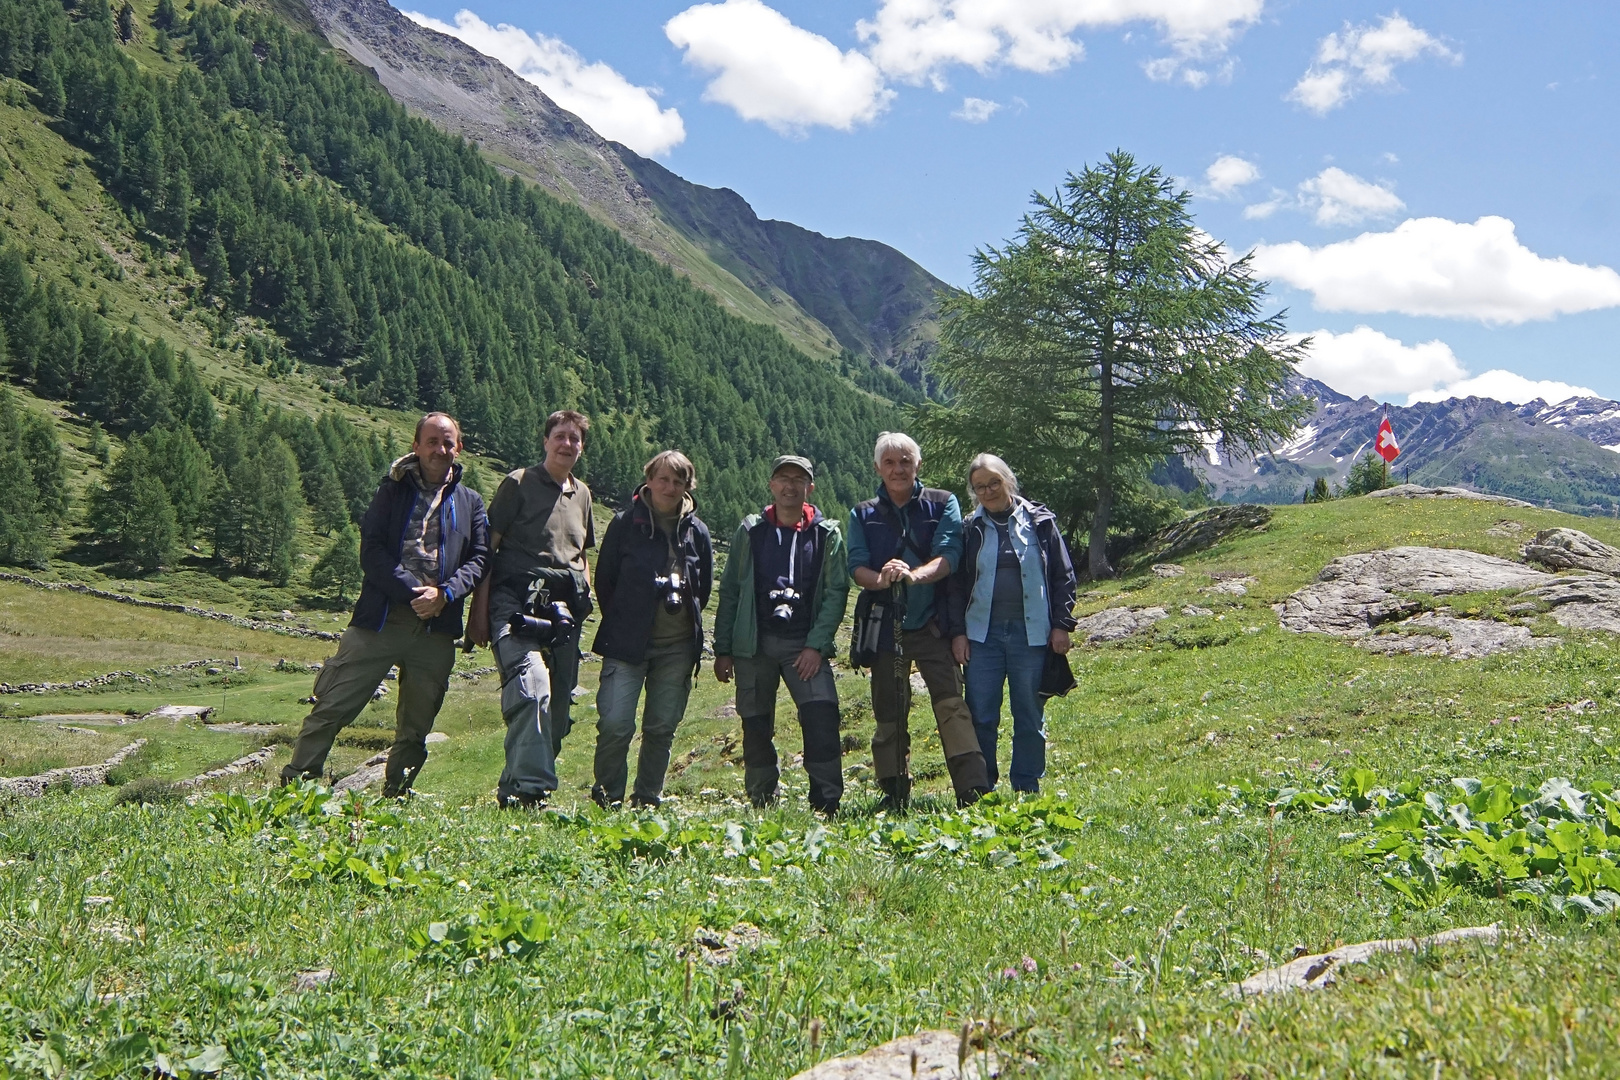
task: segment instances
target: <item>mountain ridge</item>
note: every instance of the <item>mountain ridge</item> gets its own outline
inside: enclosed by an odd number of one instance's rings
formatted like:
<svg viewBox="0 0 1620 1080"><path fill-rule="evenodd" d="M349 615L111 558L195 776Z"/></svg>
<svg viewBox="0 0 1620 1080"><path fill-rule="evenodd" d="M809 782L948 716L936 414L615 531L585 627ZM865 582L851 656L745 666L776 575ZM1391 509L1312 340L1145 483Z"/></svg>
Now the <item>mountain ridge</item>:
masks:
<svg viewBox="0 0 1620 1080"><path fill-rule="evenodd" d="M1390 473L1416 483L1460 485L1583 513L1610 513L1620 500L1620 402L1596 398L1573 398L1551 405L1541 400L1518 405L1475 396L1402 406L1386 405L1368 396L1353 399L1318 380L1296 375L1288 390L1311 399L1317 406L1293 436L1264 454L1233 457L1213 447L1205 458L1187 462L1223 501L1295 502L1320 477L1332 484L1342 483L1354 463L1372 450L1379 423L1388 414L1403 451Z"/></svg>
<svg viewBox="0 0 1620 1080"><path fill-rule="evenodd" d="M306 0L309 17L329 43L368 70L397 102L447 131L473 141L499 167L523 175L616 228L635 245L695 281L744 317L774 326L809 355L831 360L845 350L901 372L915 385L938 329L932 293L948 286L891 246L856 238L829 238L790 223L761 221L735 191L700 187L603 136L505 65L455 38L414 22L384 0ZM691 212L695 206L713 207L727 191L741 207L729 205L722 228L712 214ZM848 294L850 284L872 288L876 298Z"/></svg>
<svg viewBox="0 0 1620 1080"><path fill-rule="evenodd" d="M915 386L923 384L924 366L938 336L937 295L954 289L894 248L879 242L856 237L832 238L787 221L760 218L740 194L729 188L712 188L692 183L660 164L618 143L611 143L622 161L667 218L721 265L763 296L779 290L790 296L831 331L844 347L890 366Z"/></svg>

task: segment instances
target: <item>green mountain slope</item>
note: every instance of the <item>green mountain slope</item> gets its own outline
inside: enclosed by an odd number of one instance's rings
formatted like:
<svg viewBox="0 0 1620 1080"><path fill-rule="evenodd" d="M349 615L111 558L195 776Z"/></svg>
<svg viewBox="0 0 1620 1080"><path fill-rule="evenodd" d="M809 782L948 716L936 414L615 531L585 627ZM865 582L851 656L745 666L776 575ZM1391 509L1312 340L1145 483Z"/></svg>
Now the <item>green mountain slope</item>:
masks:
<svg viewBox="0 0 1620 1080"><path fill-rule="evenodd" d="M41 92L39 104L61 112L60 126L136 225L161 238L199 270L200 303L217 339L231 334L237 318L262 319L341 396L362 403L448 408L464 418L474 444L510 462L536 454L540 419L553 408L576 404L603 418L592 474L609 493L626 490L649 444L681 445L703 466L722 522L755 500L765 460L783 448L798 448L828 465L828 494L847 503L865 487L864 448L888 416L883 405L793 349L776 332L727 315L713 300L578 210L558 203L486 163L474 148L406 115L371 79L340 62L322 43L262 14L205 6L174 34L189 64L142 66L90 12L72 21L49 3L20 9L63 41L46 56L14 55L13 67L36 82L61 81L63 97Z"/></svg>
<svg viewBox="0 0 1620 1080"><path fill-rule="evenodd" d="M500 169L522 176L618 230L634 244L714 295L727 310L779 330L797 347L820 359L837 357L840 346L833 333L786 295L762 296L731 273L662 216L610 144L581 119L563 109L532 84L460 40L417 25L384 0L308 0L275 0L274 10L314 28L373 77L414 116L425 117L443 130L472 140Z"/></svg>
<svg viewBox="0 0 1620 1080"><path fill-rule="evenodd" d="M768 459L789 448L818 459L821 501L835 512L867 493L871 436L895 422L890 403L792 347L775 330L737 316L604 225L490 165L476 149L407 113L322 41L264 13L210 5L178 17L168 3L138 7L132 40L122 41L106 3L90 0L70 14L50 0L0 7L0 369L22 393L9 408L51 421L69 509L52 540L52 577L124 577L136 592L271 612L306 601L309 564L340 535L421 408L442 407L462 417L481 477L537 456L541 420L552 408L582 407L597 419L584 469L605 497L623 498L653 447L678 445L699 463L701 510L720 532L760 500ZM141 513L168 539L136 558ZM188 466L140 485L180 451ZM260 550L247 541L261 532L279 538ZM154 559L167 573L134 575Z"/></svg>
<svg viewBox="0 0 1620 1080"><path fill-rule="evenodd" d="M734 191L695 185L656 163L615 142L614 148L663 215L718 263L760 295L778 303L786 296L827 327L848 351L872 358L900 373L910 382L920 386L923 365L938 335L937 295L952 288L892 247L874 241L850 237L833 239L784 221L760 219L745 200Z"/></svg>
<svg viewBox="0 0 1620 1080"><path fill-rule="evenodd" d="M921 365L937 335L935 293L950 287L891 247L856 238L831 239L785 222L761 221L736 193L692 184L620 144L609 142L526 80L457 39L416 24L384 0L309 0L307 18L337 47L370 72L410 112L473 141L501 168L523 175L617 229L634 244L691 279L743 317L775 326L813 356L833 356L843 351L902 373L914 385L921 385Z"/></svg>

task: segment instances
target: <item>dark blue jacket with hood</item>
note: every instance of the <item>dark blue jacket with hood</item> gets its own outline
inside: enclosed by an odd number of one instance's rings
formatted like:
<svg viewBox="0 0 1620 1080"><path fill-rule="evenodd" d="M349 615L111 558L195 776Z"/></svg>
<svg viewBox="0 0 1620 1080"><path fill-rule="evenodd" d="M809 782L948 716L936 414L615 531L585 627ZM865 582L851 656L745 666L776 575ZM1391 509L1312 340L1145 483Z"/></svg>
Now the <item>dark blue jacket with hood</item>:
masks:
<svg viewBox="0 0 1620 1080"><path fill-rule="evenodd" d="M412 475L416 462L414 453L396 461L378 488L361 522L361 560L364 580L350 625L381 631L390 609L399 605L408 609L418 586L417 579L400 565L404 537L417 499L426 496ZM484 574L488 558L488 523L482 496L461 483L462 465L453 465L439 507L439 584L447 594L447 607L427 624L431 632L460 636L463 631L463 604Z"/></svg>

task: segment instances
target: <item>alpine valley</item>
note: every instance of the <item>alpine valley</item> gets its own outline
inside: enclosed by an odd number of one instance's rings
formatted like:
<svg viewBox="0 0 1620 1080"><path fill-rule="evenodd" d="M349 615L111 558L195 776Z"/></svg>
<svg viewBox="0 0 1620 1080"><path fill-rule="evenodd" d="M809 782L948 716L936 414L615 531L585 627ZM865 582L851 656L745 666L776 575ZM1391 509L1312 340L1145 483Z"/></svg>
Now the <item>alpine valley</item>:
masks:
<svg viewBox="0 0 1620 1080"><path fill-rule="evenodd" d="M1371 452L1381 419L1388 414L1403 452L1390 471L1392 480L1432 486L1457 486L1508 496L1573 513L1610 515L1620 503L1620 402L1582 396L1551 404L1540 400L1518 405L1474 397L1390 407L1366 397L1351 398L1314 379L1298 377L1289 388L1313 401L1315 410L1293 437L1266 454L1237 459L1212 446L1206 458L1187 462L1191 472L1200 475L1212 497L1225 502L1297 503L1318 477L1342 484L1353 464Z"/></svg>

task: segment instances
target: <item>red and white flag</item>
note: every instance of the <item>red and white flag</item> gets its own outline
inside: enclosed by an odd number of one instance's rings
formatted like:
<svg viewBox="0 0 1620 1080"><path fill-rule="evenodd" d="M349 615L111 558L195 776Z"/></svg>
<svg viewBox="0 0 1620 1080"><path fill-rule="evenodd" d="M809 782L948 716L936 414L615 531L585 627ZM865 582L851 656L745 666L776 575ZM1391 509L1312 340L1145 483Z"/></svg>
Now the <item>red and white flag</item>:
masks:
<svg viewBox="0 0 1620 1080"><path fill-rule="evenodd" d="M1381 456L1387 463L1392 463L1400 455L1401 451L1390 421L1386 415L1379 428L1375 444L1375 452Z"/></svg>

